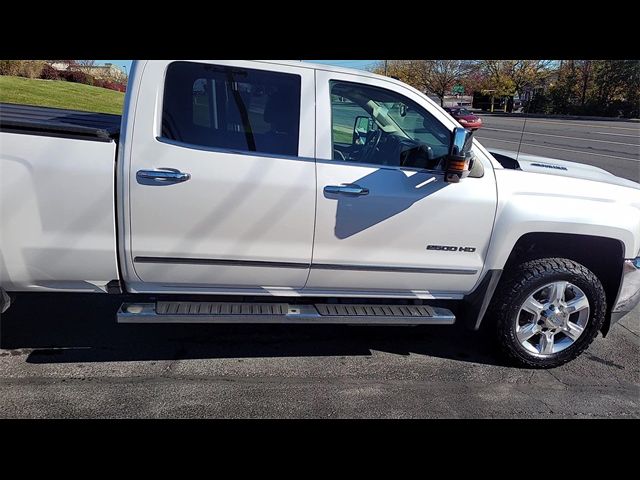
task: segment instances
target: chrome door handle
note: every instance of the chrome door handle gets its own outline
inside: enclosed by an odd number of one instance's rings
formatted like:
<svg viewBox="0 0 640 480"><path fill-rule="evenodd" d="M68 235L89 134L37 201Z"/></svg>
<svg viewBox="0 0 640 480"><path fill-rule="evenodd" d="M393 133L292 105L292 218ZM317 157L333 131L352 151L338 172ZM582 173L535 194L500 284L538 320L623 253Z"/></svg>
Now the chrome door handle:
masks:
<svg viewBox="0 0 640 480"><path fill-rule="evenodd" d="M335 185L328 185L324 187L324 193L335 194L361 195L369 195L369 189L360 186L356 184L344 184L339 186Z"/></svg>
<svg viewBox="0 0 640 480"><path fill-rule="evenodd" d="M155 170L141 170L137 171L136 176L138 183L147 184L172 184L184 182L191 178L191 174L180 172L179 170L171 168L160 168Z"/></svg>

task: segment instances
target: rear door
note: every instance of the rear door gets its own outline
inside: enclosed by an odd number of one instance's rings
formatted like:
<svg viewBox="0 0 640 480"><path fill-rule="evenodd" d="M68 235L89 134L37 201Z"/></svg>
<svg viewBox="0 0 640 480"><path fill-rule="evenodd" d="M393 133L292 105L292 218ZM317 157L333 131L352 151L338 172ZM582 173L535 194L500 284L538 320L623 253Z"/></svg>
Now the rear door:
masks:
<svg viewBox="0 0 640 480"><path fill-rule="evenodd" d="M311 257L315 211L314 118L314 78L312 69L261 62L231 61L179 62L149 61L145 67L138 95L129 170L129 262L140 282L135 286L138 291L150 290L255 289L301 288L307 279Z"/></svg>

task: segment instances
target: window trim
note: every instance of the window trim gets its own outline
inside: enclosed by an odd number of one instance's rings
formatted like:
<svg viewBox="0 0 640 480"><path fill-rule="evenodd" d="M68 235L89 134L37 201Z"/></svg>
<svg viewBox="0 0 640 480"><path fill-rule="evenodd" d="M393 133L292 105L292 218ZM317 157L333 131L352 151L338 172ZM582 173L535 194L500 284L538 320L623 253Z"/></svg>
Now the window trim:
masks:
<svg viewBox="0 0 640 480"><path fill-rule="evenodd" d="M288 160L292 160L309 161L313 162L317 159L310 157L306 157L295 155L278 154L230 148L220 147L215 147L169 139L158 135L156 135L155 140L160 143L188 149L216 153L231 154L236 155L249 156L270 158Z"/></svg>
<svg viewBox="0 0 640 480"><path fill-rule="evenodd" d="M338 165L352 167L363 167L380 169L422 172L431 173L437 175L444 175L444 170L436 170L418 167L385 165L369 163L342 161L331 159L317 159L317 163L332 165Z"/></svg>

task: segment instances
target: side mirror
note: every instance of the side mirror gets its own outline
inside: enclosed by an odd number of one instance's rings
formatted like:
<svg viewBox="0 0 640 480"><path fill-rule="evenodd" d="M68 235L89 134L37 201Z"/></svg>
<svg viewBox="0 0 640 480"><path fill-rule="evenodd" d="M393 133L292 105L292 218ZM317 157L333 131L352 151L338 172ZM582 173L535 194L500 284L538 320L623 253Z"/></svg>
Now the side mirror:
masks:
<svg viewBox="0 0 640 480"><path fill-rule="evenodd" d="M451 139L449 154L447 158L446 175L446 182L457 183L462 179L466 177L469 173L471 157L471 150L474 133L461 127L455 127Z"/></svg>
<svg viewBox="0 0 640 480"><path fill-rule="evenodd" d="M373 128L373 121L371 117L365 116L357 116L354 121L353 144L363 144L368 134Z"/></svg>
<svg viewBox="0 0 640 480"><path fill-rule="evenodd" d="M407 110L408 110L406 105L405 104L401 104L400 107L400 115L401 117L405 117L407 114Z"/></svg>

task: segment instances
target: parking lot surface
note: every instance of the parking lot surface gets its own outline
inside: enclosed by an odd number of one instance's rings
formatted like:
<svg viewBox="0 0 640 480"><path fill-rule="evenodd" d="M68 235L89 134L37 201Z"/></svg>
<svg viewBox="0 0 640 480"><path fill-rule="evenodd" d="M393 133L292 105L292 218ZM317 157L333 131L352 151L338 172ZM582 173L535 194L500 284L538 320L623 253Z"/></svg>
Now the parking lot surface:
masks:
<svg viewBox="0 0 640 480"><path fill-rule="evenodd" d="M580 358L562 367L547 371L512 368L504 364L488 337L457 327L379 327L251 325L117 325L112 317L118 302L106 296L37 294L19 296L12 310L3 315L0 334L0 418L138 418L466 418L547 418L640 417L640 309L629 315L604 338L599 337Z"/></svg>

